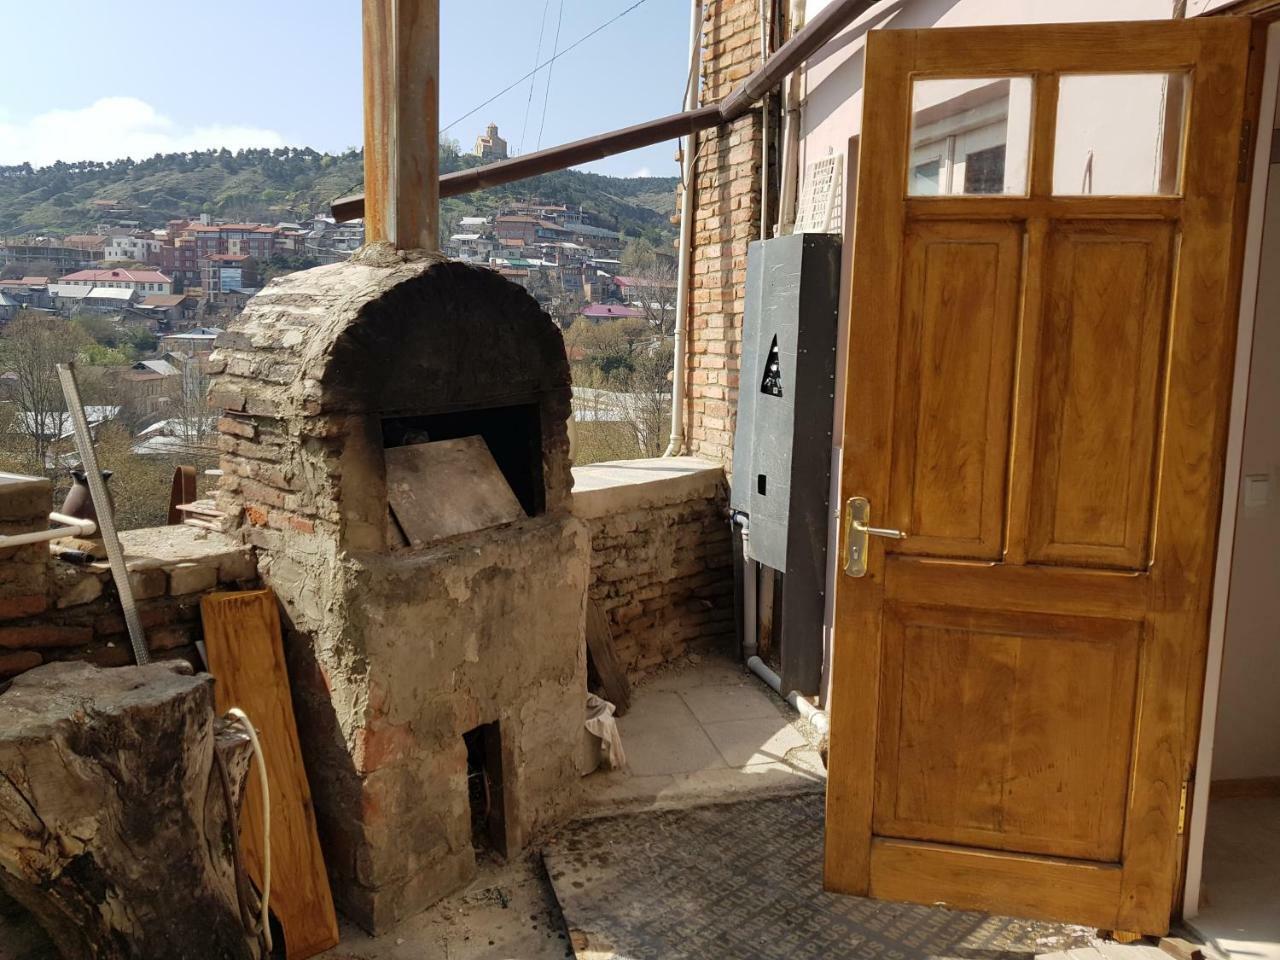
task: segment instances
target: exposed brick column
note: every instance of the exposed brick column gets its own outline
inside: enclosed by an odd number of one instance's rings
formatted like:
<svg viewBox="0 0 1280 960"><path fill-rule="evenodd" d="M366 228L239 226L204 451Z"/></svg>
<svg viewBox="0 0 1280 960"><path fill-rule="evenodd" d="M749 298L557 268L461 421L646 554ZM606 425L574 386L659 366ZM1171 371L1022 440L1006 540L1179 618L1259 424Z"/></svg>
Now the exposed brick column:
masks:
<svg viewBox="0 0 1280 960"><path fill-rule="evenodd" d="M747 246L759 236L762 140L760 112L756 108L728 127L711 129L698 135L691 312L688 342L688 396L686 420L689 453L729 465L731 458L745 292ZM760 64L758 0L707 0L702 75L704 104L722 99Z"/></svg>

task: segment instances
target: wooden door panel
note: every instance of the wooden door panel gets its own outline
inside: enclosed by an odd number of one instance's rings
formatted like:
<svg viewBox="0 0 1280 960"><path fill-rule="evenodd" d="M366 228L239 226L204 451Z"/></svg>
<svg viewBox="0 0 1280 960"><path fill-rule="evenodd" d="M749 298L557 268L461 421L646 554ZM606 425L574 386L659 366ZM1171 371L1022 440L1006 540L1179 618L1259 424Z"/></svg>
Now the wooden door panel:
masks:
<svg viewBox="0 0 1280 960"><path fill-rule="evenodd" d="M913 534L895 550L904 554L993 559L1001 554L1014 365L1022 240L1020 226L1010 223L923 223L906 232L893 461L893 497L888 508L895 524Z"/></svg>
<svg viewBox="0 0 1280 960"><path fill-rule="evenodd" d="M889 900L920 900L920 890L931 890L934 903L965 904L968 908L1009 915L1040 917L1072 917L1074 922L1111 930L1120 926L1117 905L1123 897L1121 867L1078 860L999 853L914 841L875 838L870 849L870 895Z"/></svg>
<svg viewBox="0 0 1280 960"><path fill-rule="evenodd" d="M1177 874L1179 798L1192 772L1197 693L1203 673L1238 287L1242 191L1231 158L1249 137L1250 24L1218 17L1153 22L872 31L867 38L851 287L841 492L869 502L869 524L906 530L905 542L871 535L857 571L836 580L825 877L828 889L1161 934L1168 929ZM1165 196L1054 194L1057 139L1077 157L1092 147L1059 123L1059 81L1079 73L1143 73L1189 84L1182 130L1168 122L1168 96L1150 98L1146 129L1159 124L1163 148L1181 131L1181 181ZM907 196L915 83L1001 75L1032 77L1030 131L1005 125L1011 150L1031 140L1026 195ZM1098 116L1135 106L1098 100ZM1150 150L1132 159L1150 170ZM1125 162L1114 150L1098 163Z"/></svg>
<svg viewBox="0 0 1280 960"><path fill-rule="evenodd" d="M1139 623L1095 618L1044 616L894 604L886 606L874 826L877 835L1112 862L1120 861L1133 729L1141 628Z"/></svg>
<svg viewBox="0 0 1280 960"><path fill-rule="evenodd" d="M1036 454L1031 474L1027 555L1030 562L1140 570L1147 565L1157 470L1154 456L1161 418L1161 366L1167 343L1171 259L1175 240L1173 224L1139 222L1099 224L1078 222L1051 224L1047 237L1044 328L1040 337L1039 404L1034 416Z"/></svg>

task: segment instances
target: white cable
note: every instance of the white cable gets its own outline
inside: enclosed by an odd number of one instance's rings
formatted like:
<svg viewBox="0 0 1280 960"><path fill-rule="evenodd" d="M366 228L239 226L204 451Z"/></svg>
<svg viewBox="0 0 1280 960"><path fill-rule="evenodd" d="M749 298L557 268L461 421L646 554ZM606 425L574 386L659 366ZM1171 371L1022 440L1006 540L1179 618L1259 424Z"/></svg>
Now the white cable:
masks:
<svg viewBox="0 0 1280 960"><path fill-rule="evenodd" d="M262 813L264 829L263 844L263 876L261 896L261 922L263 935L267 952L272 951L272 941L269 920L269 903L271 883L271 831L270 798L266 766L264 756L255 728L246 713L238 708L231 708L227 714L238 720L248 733L251 743L260 784L262 799Z"/></svg>

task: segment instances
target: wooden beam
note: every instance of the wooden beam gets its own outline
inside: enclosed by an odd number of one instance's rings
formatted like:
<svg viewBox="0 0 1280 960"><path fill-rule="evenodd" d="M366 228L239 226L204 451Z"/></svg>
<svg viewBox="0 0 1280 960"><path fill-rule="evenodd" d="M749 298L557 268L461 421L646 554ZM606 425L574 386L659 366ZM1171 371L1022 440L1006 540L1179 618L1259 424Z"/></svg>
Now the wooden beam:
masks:
<svg viewBox="0 0 1280 960"><path fill-rule="evenodd" d="M438 245L438 134L439 0L363 0L363 54L365 109L364 158L365 192L364 214L366 243L389 242L397 249L436 249Z"/></svg>

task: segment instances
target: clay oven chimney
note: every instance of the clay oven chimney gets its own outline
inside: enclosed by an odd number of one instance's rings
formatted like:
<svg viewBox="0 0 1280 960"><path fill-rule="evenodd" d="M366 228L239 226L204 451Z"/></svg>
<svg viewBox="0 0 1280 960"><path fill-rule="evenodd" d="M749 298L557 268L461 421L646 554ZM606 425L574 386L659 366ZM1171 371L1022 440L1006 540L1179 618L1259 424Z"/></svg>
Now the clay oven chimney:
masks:
<svg viewBox="0 0 1280 960"><path fill-rule="evenodd" d="M439 0L363 0L365 237L368 244L388 243L398 250L436 250L438 245L438 116Z"/></svg>

